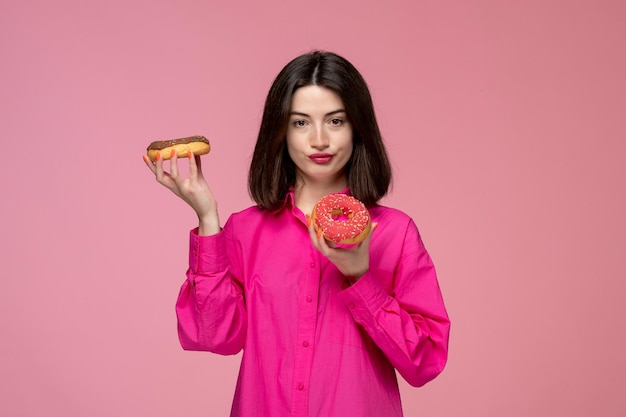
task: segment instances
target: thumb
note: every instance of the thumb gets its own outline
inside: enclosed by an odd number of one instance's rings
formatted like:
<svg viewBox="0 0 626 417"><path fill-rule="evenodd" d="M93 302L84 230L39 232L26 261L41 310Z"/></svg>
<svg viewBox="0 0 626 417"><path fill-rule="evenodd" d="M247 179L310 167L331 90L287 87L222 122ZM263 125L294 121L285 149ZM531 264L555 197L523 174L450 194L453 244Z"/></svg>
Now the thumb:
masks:
<svg viewBox="0 0 626 417"><path fill-rule="evenodd" d="M371 226L370 231L362 243L363 246L369 247L369 244L373 235L379 224L377 223L379 222L372 222Z"/></svg>

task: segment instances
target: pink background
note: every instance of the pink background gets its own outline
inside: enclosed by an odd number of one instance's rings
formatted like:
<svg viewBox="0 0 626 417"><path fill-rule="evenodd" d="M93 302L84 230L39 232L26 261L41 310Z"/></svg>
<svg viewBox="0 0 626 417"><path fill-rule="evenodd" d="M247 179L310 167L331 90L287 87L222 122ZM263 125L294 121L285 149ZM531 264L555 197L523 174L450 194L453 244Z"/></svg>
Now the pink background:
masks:
<svg viewBox="0 0 626 417"><path fill-rule="evenodd" d="M214 151L204 159L206 175L219 199L222 218L251 204L246 191L246 174L265 95L274 76L290 58L314 48L331 49L349 58L369 81L396 175L394 190L385 201L414 216L437 267L452 323L449 365L440 377L420 390L401 385L406 416L626 416L626 285L626 163L626 3L622 1L297 1L37 1L5 2L0 13L0 116L2 199L0 263L0 416L227 416L240 358L182 351L178 343L173 305L187 265L187 233L196 221L190 209L155 182L140 158L149 141L202 133L211 139Z"/></svg>

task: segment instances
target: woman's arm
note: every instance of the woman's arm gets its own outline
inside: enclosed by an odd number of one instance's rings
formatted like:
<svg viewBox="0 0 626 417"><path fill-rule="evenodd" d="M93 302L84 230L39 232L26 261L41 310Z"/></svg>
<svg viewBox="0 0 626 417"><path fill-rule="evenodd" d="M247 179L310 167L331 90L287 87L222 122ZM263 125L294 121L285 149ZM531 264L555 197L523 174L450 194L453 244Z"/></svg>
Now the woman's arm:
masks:
<svg viewBox="0 0 626 417"><path fill-rule="evenodd" d="M170 160L170 173L164 171L163 160L158 154L155 163L144 157L145 163L155 176L156 180L188 204L197 214L200 226L190 232L189 265L186 279L181 288L176 305L179 338L183 348L189 350L205 350L223 354L234 354L242 349L247 325L247 319L242 287L237 278L236 268L231 265L232 241L226 237L230 232L228 225L223 232L220 227L216 201L202 173L200 157L189 154L189 174L187 178L180 176L177 161L177 156L174 151Z"/></svg>
<svg viewBox="0 0 626 417"><path fill-rule="evenodd" d="M394 271L378 269L374 260L365 274L340 294L356 322L361 325L407 382L415 386L423 385L437 376L444 369L447 358L450 323L444 304L433 263L425 248L413 222L409 221L405 231L398 263ZM378 255L373 253L371 257L382 256L392 256L391 244L383 239L377 243L381 250ZM394 239L403 239L400 230Z"/></svg>
<svg viewBox="0 0 626 417"><path fill-rule="evenodd" d="M229 254L231 246L229 236L231 229L227 223L224 230L216 235L205 237L198 235L196 230L191 231L190 238L189 267L186 280L182 285L176 305L179 338L183 349L209 351L221 354L235 354L243 348L247 326L247 316L242 283L238 278L237 267L232 264Z"/></svg>

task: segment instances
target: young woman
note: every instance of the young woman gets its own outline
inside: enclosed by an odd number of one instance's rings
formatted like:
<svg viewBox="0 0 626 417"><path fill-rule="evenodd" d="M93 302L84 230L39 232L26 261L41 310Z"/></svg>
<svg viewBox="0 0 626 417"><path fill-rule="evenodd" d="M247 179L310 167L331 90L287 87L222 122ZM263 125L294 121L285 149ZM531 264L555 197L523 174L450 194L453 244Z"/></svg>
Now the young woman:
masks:
<svg viewBox="0 0 626 417"><path fill-rule="evenodd" d="M190 158L188 177L179 175L176 154L171 159L169 173L164 170L162 158L146 163L158 181L188 203L198 215L199 227L190 232L190 265L176 305L181 345L185 348L232 355L244 350L231 416L354 416L390 417L402 415L396 371L413 386L421 386L441 373L447 360L449 322L432 263L413 221L403 212L376 204L387 192L391 179L391 171L366 83L351 63L336 54L316 51L295 58L282 69L269 91L249 174L249 193L258 205L230 216L222 230L217 212L217 204L202 173L200 157ZM359 246L349 249L335 247L314 232L309 216L316 201L330 193L349 193L366 204L373 222L372 231Z"/></svg>

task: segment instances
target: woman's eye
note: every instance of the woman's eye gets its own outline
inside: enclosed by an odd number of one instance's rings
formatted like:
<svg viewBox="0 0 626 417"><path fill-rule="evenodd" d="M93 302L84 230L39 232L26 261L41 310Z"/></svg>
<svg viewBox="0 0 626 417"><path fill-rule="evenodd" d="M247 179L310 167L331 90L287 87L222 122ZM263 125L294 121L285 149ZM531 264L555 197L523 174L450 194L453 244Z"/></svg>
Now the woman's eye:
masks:
<svg viewBox="0 0 626 417"><path fill-rule="evenodd" d="M330 124L334 126L339 126L343 124L343 120L339 118L334 118L330 120Z"/></svg>
<svg viewBox="0 0 626 417"><path fill-rule="evenodd" d="M306 124L307 123L303 120L296 120L291 123L296 127L304 127Z"/></svg>

